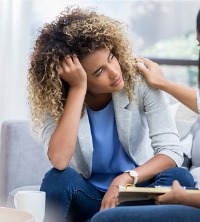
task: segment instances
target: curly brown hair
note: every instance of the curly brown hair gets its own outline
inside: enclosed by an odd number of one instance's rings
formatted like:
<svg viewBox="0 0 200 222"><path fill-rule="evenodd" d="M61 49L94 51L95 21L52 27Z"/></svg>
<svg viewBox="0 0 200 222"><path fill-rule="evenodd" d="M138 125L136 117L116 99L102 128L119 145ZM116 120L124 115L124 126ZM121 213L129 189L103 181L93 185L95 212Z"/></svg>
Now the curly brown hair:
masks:
<svg viewBox="0 0 200 222"><path fill-rule="evenodd" d="M66 55L76 54L80 60L90 53L101 48L106 48L112 51L113 54L117 59L121 67L123 78L126 86L124 86L130 100L135 100L133 90L136 79L136 71L133 65L133 58L131 45L125 34L125 25L111 18L104 15L98 14L94 11L78 8L80 7L67 7L53 22L45 24L44 25L39 32L38 38L36 40L33 52L31 56L30 66L28 76L28 97L33 125L34 129L42 127L46 114L50 114L55 121L58 121L63 111L66 98L69 87L65 81L61 79L58 73L58 68L60 63Z"/></svg>

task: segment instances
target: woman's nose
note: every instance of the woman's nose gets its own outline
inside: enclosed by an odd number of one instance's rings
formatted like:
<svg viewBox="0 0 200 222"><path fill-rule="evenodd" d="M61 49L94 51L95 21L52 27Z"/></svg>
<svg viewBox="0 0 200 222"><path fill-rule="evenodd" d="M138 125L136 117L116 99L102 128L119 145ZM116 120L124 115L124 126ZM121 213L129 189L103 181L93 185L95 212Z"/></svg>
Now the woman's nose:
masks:
<svg viewBox="0 0 200 222"><path fill-rule="evenodd" d="M113 79L117 78L118 75L117 70L115 67L110 65L109 68L109 75L111 79Z"/></svg>

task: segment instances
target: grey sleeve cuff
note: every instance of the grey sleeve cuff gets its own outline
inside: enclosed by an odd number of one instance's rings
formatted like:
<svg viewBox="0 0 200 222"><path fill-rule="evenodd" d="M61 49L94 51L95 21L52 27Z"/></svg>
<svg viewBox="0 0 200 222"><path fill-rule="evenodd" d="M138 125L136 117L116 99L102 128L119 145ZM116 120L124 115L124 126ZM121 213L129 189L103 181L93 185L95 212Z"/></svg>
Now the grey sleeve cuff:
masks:
<svg viewBox="0 0 200 222"><path fill-rule="evenodd" d="M47 156L48 151L49 143L51 137L55 129L57 124L55 122L51 116L49 115L47 115L44 123L44 127L42 131L42 140L44 148L44 150Z"/></svg>

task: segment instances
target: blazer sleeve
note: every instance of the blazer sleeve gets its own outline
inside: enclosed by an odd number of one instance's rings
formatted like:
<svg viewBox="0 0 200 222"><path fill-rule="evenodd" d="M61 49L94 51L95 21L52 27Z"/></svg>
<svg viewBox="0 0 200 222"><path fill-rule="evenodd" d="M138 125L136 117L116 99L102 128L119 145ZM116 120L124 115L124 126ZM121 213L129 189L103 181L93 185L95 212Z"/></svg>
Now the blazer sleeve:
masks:
<svg viewBox="0 0 200 222"><path fill-rule="evenodd" d="M144 109L143 110L146 116L149 129L149 136L151 140L151 145L154 151L154 155L158 154L162 154L166 155L175 161L176 165L181 166L183 162L183 150L181 145L180 140L176 126L175 120L170 110L169 104L169 100L167 99L166 95L163 91L150 87L146 82L144 78L140 77L140 83L138 88L139 94L139 99L138 97L140 109Z"/></svg>
<svg viewBox="0 0 200 222"><path fill-rule="evenodd" d="M42 140L45 153L47 155L49 144L50 139L52 135L56 128L56 124L52 117L51 117L48 113L44 122L44 126L42 132Z"/></svg>

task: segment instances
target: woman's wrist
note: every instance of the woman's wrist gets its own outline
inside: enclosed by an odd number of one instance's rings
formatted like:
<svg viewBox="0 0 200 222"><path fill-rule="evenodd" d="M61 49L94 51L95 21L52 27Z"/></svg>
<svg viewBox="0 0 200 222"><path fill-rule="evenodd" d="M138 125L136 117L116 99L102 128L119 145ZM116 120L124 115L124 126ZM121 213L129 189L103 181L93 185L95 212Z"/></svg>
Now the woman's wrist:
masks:
<svg viewBox="0 0 200 222"><path fill-rule="evenodd" d="M165 79L161 79L163 80L158 82L156 87L162 90L167 92L171 87L172 83L173 84L170 80Z"/></svg>
<svg viewBox="0 0 200 222"><path fill-rule="evenodd" d="M126 186L128 184L132 184L134 180L133 178L128 175L130 174L124 173L118 176L113 180L111 184L113 186L117 186L115 185L120 186Z"/></svg>
<svg viewBox="0 0 200 222"><path fill-rule="evenodd" d="M87 81L84 81L76 85L71 85L70 88L71 89L83 90L86 91L87 87Z"/></svg>

